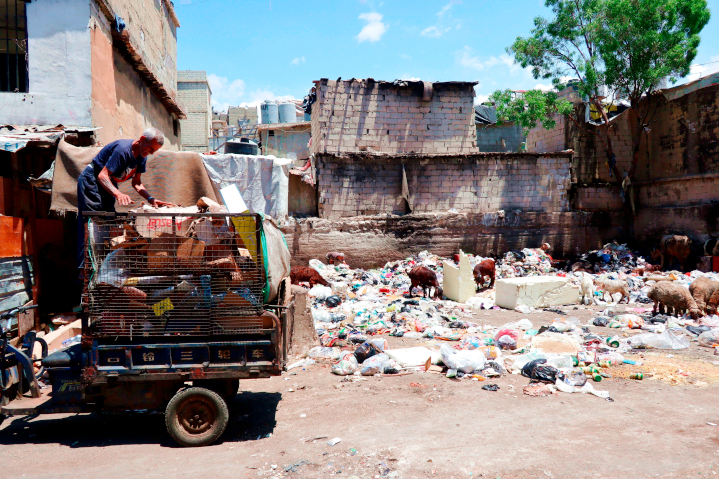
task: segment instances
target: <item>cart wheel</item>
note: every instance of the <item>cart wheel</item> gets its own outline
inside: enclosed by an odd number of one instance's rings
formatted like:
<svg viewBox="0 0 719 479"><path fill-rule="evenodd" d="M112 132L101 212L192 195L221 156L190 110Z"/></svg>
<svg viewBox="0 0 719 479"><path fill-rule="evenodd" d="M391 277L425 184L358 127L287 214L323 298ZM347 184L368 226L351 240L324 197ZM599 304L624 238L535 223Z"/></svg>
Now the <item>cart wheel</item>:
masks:
<svg viewBox="0 0 719 479"><path fill-rule="evenodd" d="M224 395L223 396L223 397L227 403L231 402L237 395L239 391L239 386L240 382L238 378L237 380L231 380L229 384L230 384L230 388L228 393Z"/></svg>
<svg viewBox="0 0 719 479"><path fill-rule="evenodd" d="M226 403L219 394L208 389L197 387L191 387L180 391L170 400L165 413L165 421L168 432L175 441L182 446L193 447L209 445L220 437L228 424L229 414Z"/></svg>
<svg viewBox="0 0 719 479"><path fill-rule="evenodd" d="M3 414L0 414L0 427L4 421L5 420L7 416Z"/></svg>

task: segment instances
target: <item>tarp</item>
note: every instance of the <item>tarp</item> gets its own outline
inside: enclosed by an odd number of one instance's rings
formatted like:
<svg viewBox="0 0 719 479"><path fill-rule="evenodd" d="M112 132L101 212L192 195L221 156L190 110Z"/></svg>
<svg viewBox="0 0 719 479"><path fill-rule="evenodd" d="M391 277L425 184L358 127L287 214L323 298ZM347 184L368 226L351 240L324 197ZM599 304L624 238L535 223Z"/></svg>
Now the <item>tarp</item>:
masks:
<svg viewBox="0 0 719 479"><path fill-rule="evenodd" d="M160 150L155 154L148 158L146 173L142 174L142 181L148 192L156 198L183 206L194 206L198 199L204 196L217 202L221 201L198 153L192 152L175 152L167 150ZM82 171L102 148L96 147L75 147L62 140L58 144L52 185L51 210L62 215L68 212L77 212L77 181ZM137 203L144 201L131 186L131 180L120 184L120 191L128 195Z"/></svg>
<svg viewBox="0 0 719 479"><path fill-rule="evenodd" d="M236 185L245 203L251 212L264 214L280 220L286 218L288 214L288 198L289 170L292 160L276 158L271 156L260 156L229 154L220 155L201 155L210 178L221 189L227 186Z"/></svg>
<svg viewBox="0 0 719 479"><path fill-rule="evenodd" d="M496 108L492 106L482 105L475 105L475 124L483 124L488 125L497 123Z"/></svg>

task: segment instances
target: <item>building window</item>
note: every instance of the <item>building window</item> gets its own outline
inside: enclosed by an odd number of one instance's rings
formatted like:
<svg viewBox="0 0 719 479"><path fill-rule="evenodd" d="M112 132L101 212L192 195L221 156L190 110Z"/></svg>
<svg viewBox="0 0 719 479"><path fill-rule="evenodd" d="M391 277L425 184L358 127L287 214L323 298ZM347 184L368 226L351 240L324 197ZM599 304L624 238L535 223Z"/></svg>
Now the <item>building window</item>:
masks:
<svg viewBox="0 0 719 479"><path fill-rule="evenodd" d="M0 0L0 92L28 92L27 66L27 26L24 0Z"/></svg>
<svg viewBox="0 0 719 479"><path fill-rule="evenodd" d="M173 119L173 133L175 137L178 137L179 123L177 119Z"/></svg>

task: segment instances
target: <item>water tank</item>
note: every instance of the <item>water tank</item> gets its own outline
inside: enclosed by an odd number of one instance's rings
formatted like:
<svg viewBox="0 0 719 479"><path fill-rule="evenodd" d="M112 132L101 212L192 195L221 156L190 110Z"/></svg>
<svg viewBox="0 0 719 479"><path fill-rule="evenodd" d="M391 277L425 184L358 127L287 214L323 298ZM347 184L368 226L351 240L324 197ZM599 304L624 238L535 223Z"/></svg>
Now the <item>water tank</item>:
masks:
<svg viewBox="0 0 719 479"><path fill-rule="evenodd" d="M268 124L279 123L278 107L277 103L267 101L261 104L261 124Z"/></svg>
<svg viewBox="0 0 719 479"><path fill-rule="evenodd" d="M231 140L226 143L225 142L224 153L230 154L253 155L258 155L259 151L258 144L255 142L247 138L242 138L239 140Z"/></svg>
<svg viewBox="0 0 719 479"><path fill-rule="evenodd" d="M296 122L296 104L289 102L279 104L279 123L292 123Z"/></svg>
<svg viewBox="0 0 719 479"><path fill-rule="evenodd" d="M311 121L311 115L308 113L304 113L304 121Z"/></svg>

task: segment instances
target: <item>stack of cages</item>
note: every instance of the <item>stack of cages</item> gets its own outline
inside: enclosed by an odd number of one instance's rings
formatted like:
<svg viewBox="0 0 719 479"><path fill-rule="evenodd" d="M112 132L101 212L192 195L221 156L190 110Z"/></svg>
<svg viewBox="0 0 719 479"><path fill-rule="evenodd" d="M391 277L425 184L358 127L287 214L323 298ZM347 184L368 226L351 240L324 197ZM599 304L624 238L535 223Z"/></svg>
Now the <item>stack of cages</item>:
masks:
<svg viewBox="0 0 719 479"><path fill-rule="evenodd" d="M262 218L253 214L165 214L152 212L123 214L87 213L84 301L88 318L88 332L95 337L130 337L215 336L245 334L263 334L271 326L263 323L263 309L266 281L261 238Z"/></svg>

